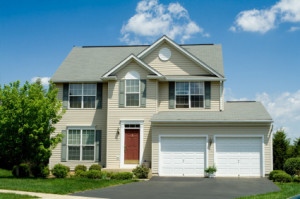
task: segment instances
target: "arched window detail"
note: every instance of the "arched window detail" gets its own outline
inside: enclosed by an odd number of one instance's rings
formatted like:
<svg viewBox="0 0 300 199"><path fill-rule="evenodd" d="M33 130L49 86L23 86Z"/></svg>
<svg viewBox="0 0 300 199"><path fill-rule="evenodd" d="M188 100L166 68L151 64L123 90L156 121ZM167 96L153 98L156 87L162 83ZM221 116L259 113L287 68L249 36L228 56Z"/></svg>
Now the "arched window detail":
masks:
<svg viewBox="0 0 300 199"><path fill-rule="evenodd" d="M138 72L134 71L130 71L126 74L125 79L125 90L126 106L129 107L139 107L140 105L140 76Z"/></svg>

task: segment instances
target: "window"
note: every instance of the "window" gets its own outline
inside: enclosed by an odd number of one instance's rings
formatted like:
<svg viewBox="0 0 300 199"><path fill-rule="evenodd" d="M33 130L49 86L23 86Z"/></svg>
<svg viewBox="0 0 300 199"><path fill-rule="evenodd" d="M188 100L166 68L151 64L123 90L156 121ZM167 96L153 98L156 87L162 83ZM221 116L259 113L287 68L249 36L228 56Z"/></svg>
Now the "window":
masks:
<svg viewBox="0 0 300 199"><path fill-rule="evenodd" d="M96 104L96 84L70 84L70 90L69 94L70 104L70 108L95 108Z"/></svg>
<svg viewBox="0 0 300 199"><path fill-rule="evenodd" d="M176 95L176 108L199 108L204 107L204 83L202 82L176 82L175 97Z"/></svg>
<svg viewBox="0 0 300 199"><path fill-rule="evenodd" d="M69 129L68 132L68 137L67 141L68 147L68 160L72 160L87 161L87 160L94 161L95 157L95 152L94 154L95 148L95 130L89 129Z"/></svg>

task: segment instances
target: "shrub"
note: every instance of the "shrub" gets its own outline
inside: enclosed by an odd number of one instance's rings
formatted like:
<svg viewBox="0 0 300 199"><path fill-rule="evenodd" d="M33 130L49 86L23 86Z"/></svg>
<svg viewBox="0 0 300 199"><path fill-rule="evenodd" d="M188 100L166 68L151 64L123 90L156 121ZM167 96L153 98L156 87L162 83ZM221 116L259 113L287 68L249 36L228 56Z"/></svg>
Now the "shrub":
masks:
<svg viewBox="0 0 300 199"><path fill-rule="evenodd" d="M273 181L278 182L291 182L292 180L292 179L291 175L288 174L284 172L280 172L273 175Z"/></svg>
<svg viewBox="0 0 300 199"><path fill-rule="evenodd" d="M274 171L270 172L269 177L270 180L274 180L274 175L278 173L283 173L281 172L286 173L284 171L280 170L272 170Z"/></svg>
<svg viewBox="0 0 300 199"><path fill-rule="evenodd" d="M75 174L79 171L86 171L87 169L88 168L84 165L77 165L75 168Z"/></svg>
<svg viewBox="0 0 300 199"><path fill-rule="evenodd" d="M129 172L120 172L118 173L114 173L111 175L111 179L124 180L128 180L133 178L133 173Z"/></svg>
<svg viewBox="0 0 300 199"><path fill-rule="evenodd" d="M34 177L40 177L44 178L48 177L50 173L49 166L46 166L41 164L39 165L32 165L31 168L31 172Z"/></svg>
<svg viewBox="0 0 300 199"><path fill-rule="evenodd" d="M101 171L101 179L107 179L108 175L108 172L104 171Z"/></svg>
<svg viewBox="0 0 300 199"><path fill-rule="evenodd" d="M212 166L210 166L207 168L205 170L206 173L211 174L215 173L217 170L218 169L214 166L216 165Z"/></svg>
<svg viewBox="0 0 300 199"><path fill-rule="evenodd" d="M96 164L94 164L90 166L89 169L90 170L96 170L101 171L102 167L103 166Z"/></svg>
<svg viewBox="0 0 300 199"><path fill-rule="evenodd" d="M287 159L285 163L284 164L284 169L287 173L291 175L295 175L298 170L299 172L300 168L300 157L296 158L291 158Z"/></svg>
<svg viewBox="0 0 300 199"><path fill-rule="evenodd" d="M300 176L295 176L297 177L294 177L293 181L296 182L300 183Z"/></svg>
<svg viewBox="0 0 300 199"><path fill-rule="evenodd" d="M97 170L88 170L90 171L86 171L86 177L92 179L101 179L102 175L101 177L101 171Z"/></svg>
<svg viewBox="0 0 300 199"><path fill-rule="evenodd" d="M64 165L60 164L56 164L52 170L52 174L57 178L65 178L68 174L70 170L70 168Z"/></svg>
<svg viewBox="0 0 300 199"><path fill-rule="evenodd" d="M87 171L79 170L75 173L75 177L87 177Z"/></svg>
<svg viewBox="0 0 300 199"><path fill-rule="evenodd" d="M15 165L13 168L12 173L15 177L29 177L30 175L30 169L28 164L24 163L23 163L19 165Z"/></svg>
<svg viewBox="0 0 300 199"><path fill-rule="evenodd" d="M149 168L147 168L143 166L137 166L136 168L132 170L133 174L138 178L148 178Z"/></svg>

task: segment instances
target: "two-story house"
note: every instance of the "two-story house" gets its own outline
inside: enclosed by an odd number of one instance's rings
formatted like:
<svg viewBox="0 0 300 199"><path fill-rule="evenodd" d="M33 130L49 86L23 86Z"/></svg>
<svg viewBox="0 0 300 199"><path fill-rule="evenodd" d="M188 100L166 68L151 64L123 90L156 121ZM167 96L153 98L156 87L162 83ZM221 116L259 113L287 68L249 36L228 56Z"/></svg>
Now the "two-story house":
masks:
<svg viewBox="0 0 300 199"><path fill-rule="evenodd" d="M215 164L218 170L216 176L264 176L272 170L272 150L271 127L272 119L260 102L224 102L223 87L225 80L221 45L179 45L164 35L151 45L129 46L94 46L74 47L70 53L53 76L52 80L59 90L58 98L63 101L63 107L67 110L62 119L56 126L56 133L61 133L65 135L62 142L53 151L50 161L51 168L58 162L73 168L79 164L89 165L97 163L108 169L131 169L144 162L151 162L152 174L163 176L203 176L205 168Z"/></svg>

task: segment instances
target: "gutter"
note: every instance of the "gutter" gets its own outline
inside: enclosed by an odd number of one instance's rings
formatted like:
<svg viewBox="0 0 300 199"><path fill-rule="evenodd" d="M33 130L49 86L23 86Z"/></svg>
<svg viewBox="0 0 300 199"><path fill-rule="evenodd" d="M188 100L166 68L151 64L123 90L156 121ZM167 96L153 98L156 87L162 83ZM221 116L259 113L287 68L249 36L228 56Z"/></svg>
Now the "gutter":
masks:
<svg viewBox="0 0 300 199"><path fill-rule="evenodd" d="M273 120L151 120L151 122L156 123L273 123Z"/></svg>

